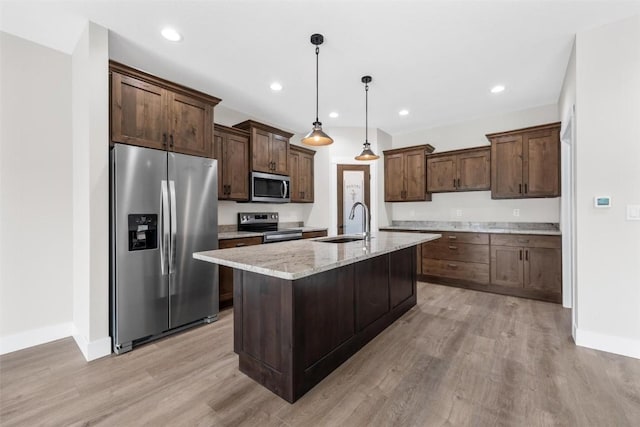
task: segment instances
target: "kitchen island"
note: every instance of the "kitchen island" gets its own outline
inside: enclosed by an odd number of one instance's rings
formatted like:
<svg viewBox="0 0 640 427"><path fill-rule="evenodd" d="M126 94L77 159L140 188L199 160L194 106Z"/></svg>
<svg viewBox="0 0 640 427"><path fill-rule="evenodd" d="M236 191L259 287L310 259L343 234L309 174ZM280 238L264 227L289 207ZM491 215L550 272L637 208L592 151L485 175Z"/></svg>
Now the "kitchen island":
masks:
<svg viewBox="0 0 640 427"><path fill-rule="evenodd" d="M242 372L286 400L293 403L398 318L416 304L416 245L439 238L440 234L422 234L394 232L379 232L368 242L358 240L339 243L326 241L334 238L303 240L195 253L194 258L234 268L234 350L239 356L239 367Z"/></svg>

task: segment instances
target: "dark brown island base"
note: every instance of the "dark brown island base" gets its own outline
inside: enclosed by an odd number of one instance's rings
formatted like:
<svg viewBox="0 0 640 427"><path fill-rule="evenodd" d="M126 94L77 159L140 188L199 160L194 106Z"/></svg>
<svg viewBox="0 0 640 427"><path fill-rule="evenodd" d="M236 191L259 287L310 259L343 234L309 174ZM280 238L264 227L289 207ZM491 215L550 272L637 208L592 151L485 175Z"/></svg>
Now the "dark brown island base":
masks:
<svg viewBox="0 0 640 427"><path fill-rule="evenodd" d="M321 239L305 242L286 242L270 245L266 250L275 249L274 256L279 256L280 264L280 274L289 278L274 277L274 270L262 272L234 267L234 350L239 356L239 370L292 404L382 331L416 304L416 245L421 242L436 239L439 235L399 233L381 233L366 248L361 241L346 243L326 243ZM248 247L214 251L195 254L195 258L228 265L243 254L251 260ZM313 274L287 273L281 270L298 270L301 260L309 267L313 264ZM268 259L263 252L259 259ZM389 250L391 239L394 248ZM333 263L339 266L326 268Z"/></svg>

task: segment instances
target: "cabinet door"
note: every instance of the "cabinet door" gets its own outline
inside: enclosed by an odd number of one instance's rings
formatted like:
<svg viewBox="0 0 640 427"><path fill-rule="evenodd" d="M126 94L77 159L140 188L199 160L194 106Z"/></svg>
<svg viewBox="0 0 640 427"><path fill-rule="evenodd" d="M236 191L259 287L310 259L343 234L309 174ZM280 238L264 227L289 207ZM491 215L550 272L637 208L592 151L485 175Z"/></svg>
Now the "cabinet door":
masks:
<svg viewBox="0 0 640 427"><path fill-rule="evenodd" d="M225 154L223 162L225 181L227 185L228 199L239 201L245 201L249 199L249 142L248 137L230 134L225 137Z"/></svg>
<svg viewBox="0 0 640 427"><path fill-rule="evenodd" d="M291 202L301 202L303 199L302 194L302 190L300 185L301 177L301 172L300 168L301 160L301 154L297 151L291 149L289 159L290 185L290 194Z"/></svg>
<svg viewBox="0 0 640 427"><path fill-rule="evenodd" d="M169 145L171 150L184 154L208 157L212 157L212 135L213 117L212 113L213 109L211 105L191 97L176 93L172 93L168 98L169 102L169 112L171 121Z"/></svg>
<svg viewBox="0 0 640 427"><path fill-rule="evenodd" d="M226 193L226 184L224 174L224 157L223 153L224 139L224 135L216 130L214 127L213 146L213 158L217 160L218 180L218 199L221 200L225 199L228 197Z"/></svg>
<svg viewBox="0 0 640 427"><path fill-rule="evenodd" d="M299 187L302 192L302 201L307 202L314 202L314 156L304 153L300 154Z"/></svg>
<svg viewBox="0 0 640 427"><path fill-rule="evenodd" d="M427 176L427 180L428 184L427 189L428 192L449 192L456 191L456 155L446 156L431 157L427 158L428 171Z"/></svg>
<svg viewBox="0 0 640 427"><path fill-rule="evenodd" d="M490 273L491 279L491 284L512 287L522 288L524 275L524 249L520 247L502 246L494 246L492 245L490 249L491 253Z"/></svg>
<svg viewBox="0 0 640 427"><path fill-rule="evenodd" d="M415 246L398 251L389 254L389 284L390 306L392 308L414 295L415 274L407 274L407 272L413 270L415 259L414 254Z"/></svg>
<svg viewBox="0 0 640 427"><path fill-rule="evenodd" d="M523 153L523 140L522 135L512 135L495 138L492 142L491 153L491 190L493 199L506 198L518 198L522 196L523 188L523 161L522 157Z"/></svg>
<svg viewBox="0 0 640 427"><path fill-rule="evenodd" d="M356 300L356 330L361 331L369 325L384 315L390 310L389 279L389 255L383 255L377 257L368 259L355 264Z"/></svg>
<svg viewBox="0 0 640 427"><path fill-rule="evenodd" d="M273 168L272 172L278 174L285 175L289 174L288 166L289 148L289 139L280 135L272 134L271 145L271 160L273 163Z"/></svg>
<svg viewBox="0 0 640 427"><path fill-rule="evenodd" d="M422 149L405 152L405 170L406 176L405 195L404 199L407 201L418 201L425 200L426 192L426 179L425 174L426 162L424 150Z"/></svg>
<svg viewBox="0 0 640 427"><path fill-rule="evenodd" d="M404 157L402 153L385 155L384 159L385 197L385 202L399 201L403 201L404 191Z"/></svg>
<svg viewBox="0 0 640 427"><path fill-rule="evenodd" d="M557 293L561 293L562 272L561 257L561 249L553 248L525 248L524 281L524 285L525 289L536 290Z"/></svg>
<svg viewBox="0 0 640 427"><path fill-rule="evenodd" d="M159 87L131 77L114 72L112 72L111 136L113 142L123 143L158 149L165 149L168 136L168 130L166 124L166 91Z"/></svg>
<svg viewBox="0 0 640 427"><path fill-rule="evenodd" d="M252 134L251 151L252 149L252 170L269 173L273 172L270 153L271 149L271 133L258 129L253 129Z"/></svg>
<svg viewBox="0 0 640 427"><path fill-rule="evenodd" d="M486 150L457 154L457 191L482 190L490 190L491 186L491 176L490 149L488 146Z"/></svg>
<svg viewBox="0 0 640 427"><path fill-rule="evenodd" d="M524 162L523 166L524 176L524 188L523 192L525 197L555 197L560 195L560 182L559 167L560 155L559 130L557 129L549 129L528 133L524 135Z"/></svg>

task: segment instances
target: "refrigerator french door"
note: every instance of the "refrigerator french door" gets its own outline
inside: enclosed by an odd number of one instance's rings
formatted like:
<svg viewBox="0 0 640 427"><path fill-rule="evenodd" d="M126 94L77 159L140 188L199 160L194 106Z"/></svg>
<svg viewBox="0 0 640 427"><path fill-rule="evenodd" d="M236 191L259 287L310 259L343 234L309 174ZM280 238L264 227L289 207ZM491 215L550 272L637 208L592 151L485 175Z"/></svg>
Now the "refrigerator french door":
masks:
<svg viewBox="0 0 640 427"><path fill-rule="evenodd" d="M121 144L115 144L111 156L111 329L114 352L119 354L130 350L136 345L195 324L216 320L218 312L218 270L217 265L195 261L192 256L193 252L217 249L217 160Z"/></svg>

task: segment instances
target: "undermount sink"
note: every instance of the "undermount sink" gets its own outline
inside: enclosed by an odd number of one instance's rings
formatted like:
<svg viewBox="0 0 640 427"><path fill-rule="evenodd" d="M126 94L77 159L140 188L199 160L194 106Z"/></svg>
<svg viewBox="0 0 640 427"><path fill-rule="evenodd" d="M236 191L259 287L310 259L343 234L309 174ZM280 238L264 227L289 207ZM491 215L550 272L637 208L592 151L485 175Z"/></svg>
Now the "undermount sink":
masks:
<svg viewBox="0 0 640 427"><path fill-rule="evenodd" d="M361 241L363 240L363 236L335 236L337 237L333 237L321 239L316 240L319 242L334 243L345 243L357 241Z"/></svg>

